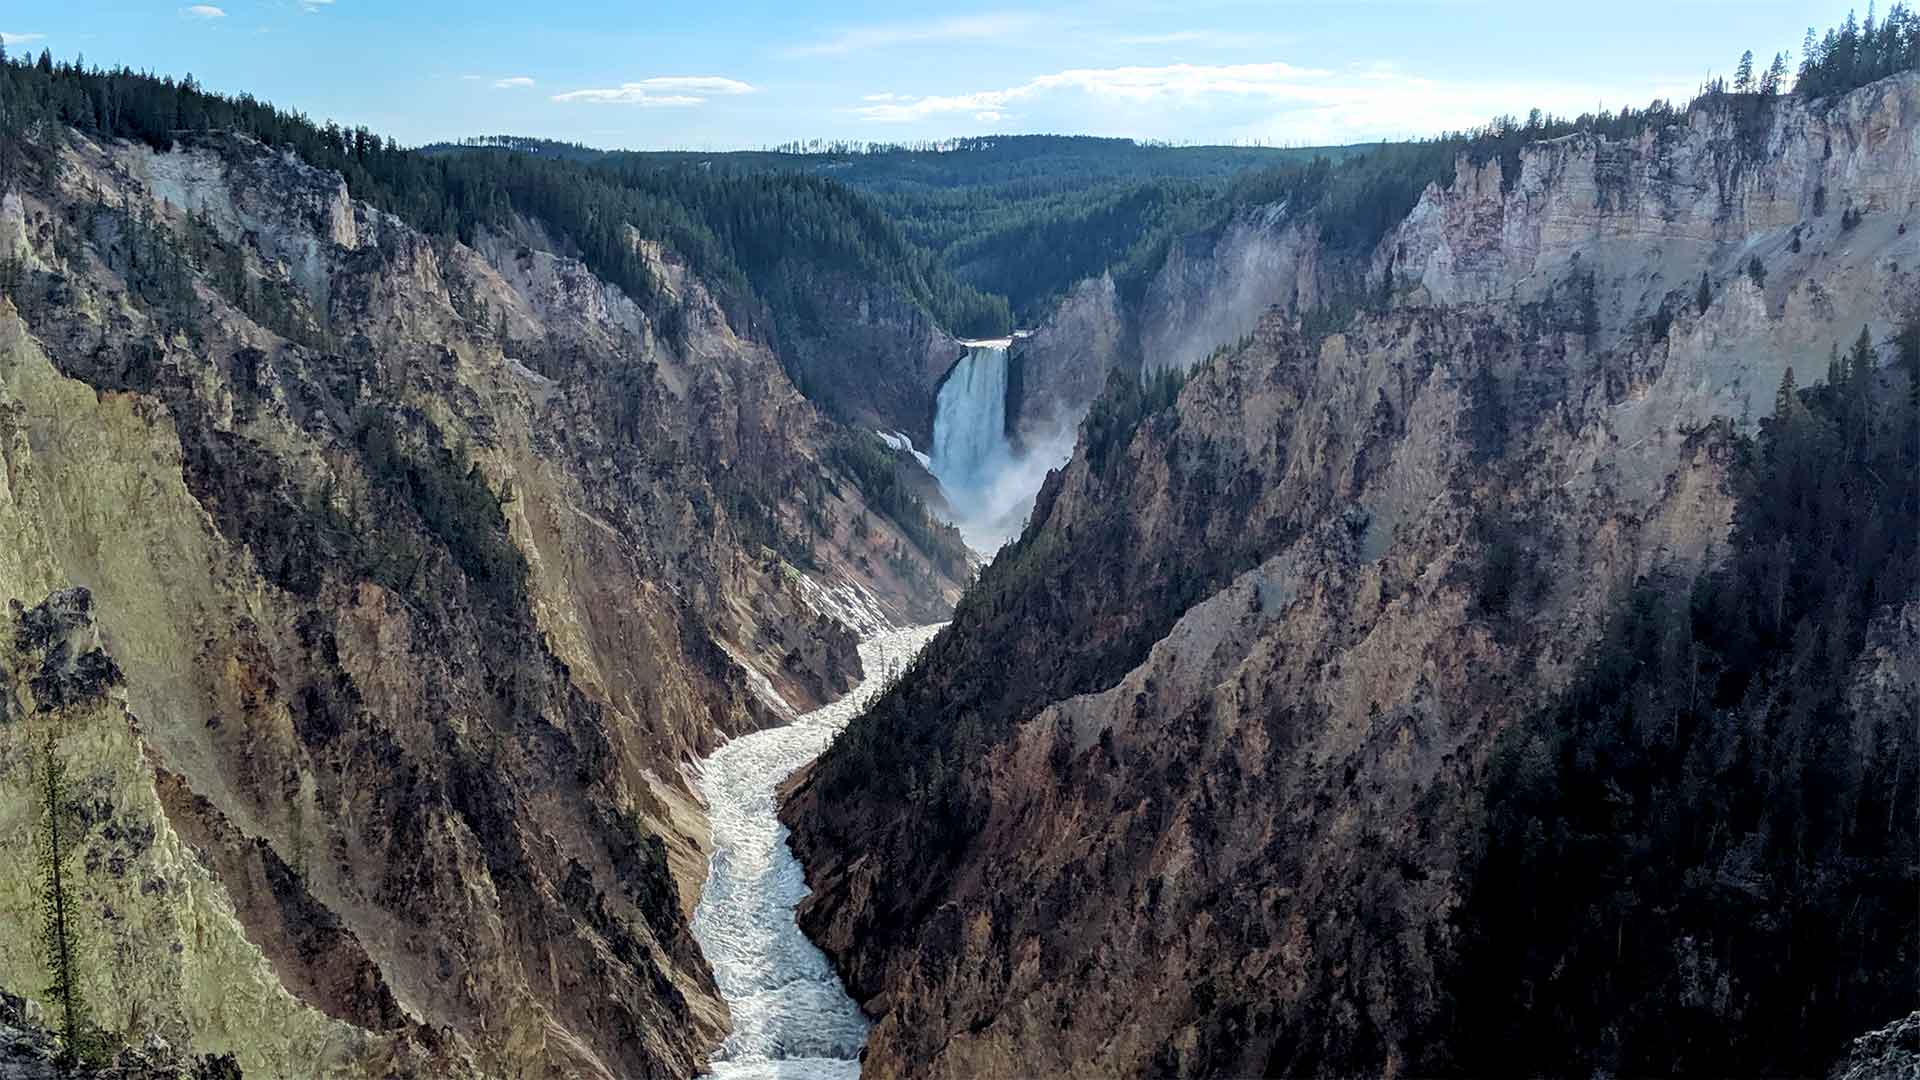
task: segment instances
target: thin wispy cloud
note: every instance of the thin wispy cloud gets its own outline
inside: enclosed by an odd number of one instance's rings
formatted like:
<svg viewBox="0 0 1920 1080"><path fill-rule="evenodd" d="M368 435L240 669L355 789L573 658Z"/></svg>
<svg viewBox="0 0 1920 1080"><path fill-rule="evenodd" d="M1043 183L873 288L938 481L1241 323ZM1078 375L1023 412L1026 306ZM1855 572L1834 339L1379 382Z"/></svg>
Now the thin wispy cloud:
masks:
<svg viewBox="0 0 1920 1080"><path fill-rule="evenodd" d="M535 81L532 77L524 76L514 76L497 79L492 84L495 89L512 89L529 88L535 85Z"/></svg>
<svg viewBox="0 0 1920 1080"><path fill-rule="evenodd" d="M226 17L226 12L217 6L206 4L195 4L181 9L181 14L189 18L204 20L218 19Z"/></svg>
<svg viewBox="0 0 1920 1080"><path fill-rule="evenodd" d="M470 74L462 74L459 78L463 81L477 82L484 80L482 75L468 73Z"/></svg>
<svg viewBox="0 0 1920 1080"><path fill-rule="evenodd" d="M1210 36L1208 31L1184 30L1166 33L1116 36L1111 39L1113 43L1123 45L1158 45L1181 44L1207 40Z"/></svg>
<svg viewBox="0 0 1920 1080"><path fill-rule="evenodd" d="M1077 92L1114 102L1140 104L1170 100L1196 101L1210 96L1283 97L1296 94L1330 72L1277 63L1222 65L1179 64L1154 67L1125 67L1101 69L1072 69L1038 77L1016 87L955 95L939 95L865 105L856 111L866 119L887 122L914 121L941 114L973 114L1004 111L1009 106L1060 93Z"/></svg>
<svg viewBox="0 0 1920 1080"><path fill-rule="evenodd" d="M1104 38L1105 43L1118 46L1159 48L1183 46L1202 49L1229 50L1271 49L1291 43L1291 39L1282 36L1256 32L1207 29L1187 29L1160 33L1123 34Z"/></svg>
<svg viewBox="0 0 1920 1080"><path fill-rule="evenodd" d="M908 124L945 118L990 123L1036 116L1072 118L1078 126L1134 129L1155 118L1171 129L1226 130L1236 138L1301 143L1332 143L1426 135L1478 126L1497 115L1536 107L1564 115L1685 94L1685 87L1661 86L1645 91L1570 83L1470 83L1424 78L1382 64L1331 70L1281 63L1221 65L1188 64L1072 69L1040 76L1018 85L963 94L867 100L850 111L873 123Z"/></svg>
<svg viewBox="0 0 1920 1080"><path fill-rule="evenodd" d="M28 44L43 40L46 35L42 33L22 33L0 32L0 43L8 46Z"/></svg>
<svg viewBox="0 0 1920 1080"><path fill-rule="evenodd" d="M728 78L713 76L670 76L649 78L636 85L655 91L678 91L708 95L739 95L753 93L756 89L748 83Z"/></svg>
<svg viewBox="0 0 1920 1080"><path fill-rule="evenodd" d="M945 17L919 23L903 23L847 28L825 39L792 47L784 51L791 56L842 55L905 46L939 44L973 44L1012 40L1032 35L1055 23L1054 18L1035 13L1007 12Z"/></svg>
<svg viewBox="0 0 1920 1080"><path fill-rule="evenodd" d="M553 95L551 100L562 103L594 103L634 105L644 107L685 107L703 104L712 96L735 96L753 93L757 88L743 81L717 76L660 76L622 84L618 87L581 89Z"/></svg>
<svg viewBox="0 0 1920 1080"><path fill-rule="evenodd" d="M310 14L317 13L332 5L336 0L299 0L299 4L303 10Z"/></svg>

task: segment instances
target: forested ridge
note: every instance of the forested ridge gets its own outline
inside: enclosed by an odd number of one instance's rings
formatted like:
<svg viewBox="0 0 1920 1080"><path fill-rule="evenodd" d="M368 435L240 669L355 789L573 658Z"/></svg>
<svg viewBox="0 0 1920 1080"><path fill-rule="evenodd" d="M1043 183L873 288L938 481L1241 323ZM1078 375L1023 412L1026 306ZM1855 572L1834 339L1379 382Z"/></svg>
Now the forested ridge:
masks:
<svg viewBox="0 0 1920 1080"><path fill-rule="evenodd" d="M701 168L794 171L830 176L868 193L901 223L909 238L933 252L955 276L982 289L1007 297L1019 322L1029 326L1043 319L1052 302L1078 281L1113 268L1123 274L1148 272L1171 236L1206 226L1234 178L1246 172L1325 157L1339 159L1365 147L1300 149L1241 146L1175 147L1120 139L1079 136L1017 135L960 139L934 147L847 147L822 151L701 156ZM686 155L641 155L662 163L693 160Z"/></svg>
<svg viewBox="0 0 1920 1080"><path fill-rule="evenodd" d="M499 136L477 141L545 158L566 158L624 170L663 170L704 177L794 174L830 178L862 192L899 223L905 238L961 282L1007 300L1016 323L1034 326L1075 282L1112 270L1126 294L1137 295L1177 237L1218 228L1239 211L1280 202L1322 221L1323 238L1338 252L1362 253L1410 210L1428 183L1449 184L1460 152L1476 163L1499 159L1508 182L1517 178L1521 147L1580 131L1620 140L1677 121L1698 107L1732 112L1757 140L1773 102L1792 92L1808 98L1830 96L1920 65L1920 20L1901 4L1882 17L1848 21L1819 38L1809 29L1797 69L1783 52L1759 70L1750 51L1739 60L1732 78L1709 80L1691 102L1654 101L1646 106L1557 118L1534 108L1525 117L1501 116L1476 129L1407 142L1311 148L1220 146L1177 147L1106 138L1035 135L976 137L929 145L795 144L775 150L722 153L594 151L574 144Z"/></svg>
<svg viewBox="0 0 1920 1080"><path fill-rule="evenodd" d="M135 140L165 150L183 133L231 130L343 175L354 197L401 217L426 233L472 241L482 230L508 230L515 215L536 219L601 276L626 291L675 335L674 314L626 229L664 243L714 289L732 321L769 341L787 312L777 305L783 279L811 267L848 272L896 287L956 334L998 334L1010 325L1004 301L955 281L869 201L832 180L795 175L735 177L632 167L592 168L573 160L481 151L419 153L363 128L319 123L243 94L230 96L207 91L190 75L177 80L123 67L107 70L87 66L83 57L60 62L44 51L36 58L0 65L0 130L39 137L0 139L0 187L22 169L44 167L64 125L93 136Z"/></svg>
<svg viewBox="0 0 1920 1080"><path fill-rule="evenodd" d="M1726 556L1693 580L1669 574L1642 579L1620 602L1611 627L1559 704L1506 731L1497 744L1485 793L1485 832L1471 840L1472 889L1458 919L1464 943L1444 1062L1462 1074L1564 1075L1600 1067L1612 1074L1814 1075L1823 1071L1860 1027L1914 1008L1920 985L1920 738L1910 717L1859 717L1855 667L1877 629L1895 629L1920 573L1920 311L1898 333L1896 365L1879 370L1868 334L1828 364L1825 384L1797 391L1791 368L1756 439L1716 433L1731 442L1736 513Z"/></svg>
<svg viewBox="0 0 1920 1080"><path fill-rule="evenodd" d="M1673 120L1698 107L1737 109L1757 121L1779 95L1830 96L1920 64L1920 19L1898 4L1883 17L1847 22L1819 37L1809 30L1796 68L1782 52L1762 71L1745 55L1731 80L1709 82L1695 101L1560 118L1540 114L1496 118L1480 128L1415 142L1337 147L1174 146L1081 136L986 136L918 146L819 143L731 153L611 152L559 141L501 136L409 149L365 129L318 123L250 96L209 93L194 80L53 59L48 53L0 72L0 126L19 132L46 121L166 148L179 132L235 130L345 176L354 195L433 234L471 240L478 229L504 229L515 214L539 220L591 266L672 327L673 317L623 226L665 243L715 288L731 320L770 342L809 312L795 297L812 271L841 271L894 286L961 337L1003 334L1015 322L1034 325L1075 282L1112 269L1126 289L1138 291L1176 237L1218 227L1239 210L1275 202L1318 215L1332 245L1358 251L1406 213L1428 183L1450 183L1456 154L1498 159L1515 176L1521 145L1579 130L1620 138ZM31 159L17 139L0 150L0 182Z"/></svg>
<svg viewBox="0 0 1920 1080"><path fill-rule="evenodd" d="M858 191L898 222L905 236L961 281L1008 301L1022 326L1042 320L1049 305L1076 282L1111 268L1138 270L1164 251L1166 238L1206 225L1234 177L1249 171L1322 157L1340 159L1366 147L1291 149L1250 146L1171 146L1091 136L1016 135L975 137L921 145L826 143L791 144L775 150L710 153L683 151L603 151L547 140L492 135L463 144L587 162L621 170L656 170L703 177L746 177L789 174L828 179ZM429 147L435 153L457 152L461 146Z"/></svg>

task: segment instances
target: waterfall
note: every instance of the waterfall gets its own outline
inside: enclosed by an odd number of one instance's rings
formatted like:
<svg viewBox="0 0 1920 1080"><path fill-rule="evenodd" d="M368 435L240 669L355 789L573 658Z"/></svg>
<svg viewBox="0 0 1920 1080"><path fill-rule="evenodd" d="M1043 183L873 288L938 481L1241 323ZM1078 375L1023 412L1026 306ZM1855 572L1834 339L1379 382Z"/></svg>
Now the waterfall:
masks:
<svg viewBox="0 0 1920 1080"><path fill-rule="evenodd" d="M938 391L933 433L932 467L951 501L982 493L1013 459L1006 433L1006 401L1008 378L1008 341L966 342L967 354L956 364Z"/></svg>
<svg viewBox="0 0 1920 1080"><path fill-rule="evenodd" d="M968 352L953 368L937 393L931 466L966 543L977 551L990 555L1019 531L1048 465L1058 461L1017 456L1006 435L1010 339L964 342Z"/></svg>
<svg viewBox="0 0 1920 1080"><path fill-rule="evenodd" d="M1012 339L962 342L968 352L953 368L937 393L930 470L940 483L953 518L968 546L989 557L1021 530L1049 468L1065 463L1075 443L1071 426L1028 440L1017 453L1008 438L1009 346L1029 332L1015 331Z"/></svg>

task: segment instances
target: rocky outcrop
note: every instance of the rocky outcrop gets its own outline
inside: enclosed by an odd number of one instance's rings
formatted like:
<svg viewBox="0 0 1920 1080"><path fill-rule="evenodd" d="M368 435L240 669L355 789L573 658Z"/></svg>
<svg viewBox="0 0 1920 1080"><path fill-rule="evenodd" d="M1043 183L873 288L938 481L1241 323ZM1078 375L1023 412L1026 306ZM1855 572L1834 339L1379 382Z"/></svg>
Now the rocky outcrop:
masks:
<svg viewBox="0 0 1920 1080"><path fill-rule="evenodd" d="M1320 275L1321 252L1317 225L1279 204L1239 211L1215 229L1176 240L1160 270L1149 280L1137 314L1140 355L1145 366L1187 369L1206 359L1214 350L1250 334L1271 307L1298 313L1322 301L1326 286Z"/></svg>
<svg viewBox="0 0 1920 1080"><path fill-rule="evenodd" d="M1272 220L1276 266L1251 271L1215 306L1204 273L1162 275L1160 326L1215 322L1267 295L1246 336L1199 360L1173 408L1139 417L1098 405L1071 463L1043 488L1028 535L1000 556L913 673L801 780L783 811L813 888L801 916L875 1020L866 1075L1397 1075L1410 1068L1438 1000L1477 788L1496 735L1554 698L1601 631L1618 589L1662 567L1688 574L1723 545L1733 504L1725 483L1732 432L1766 414L1785 367L1823 358L1866 328L1878 343L1920 290L1914 199L1920 196L1920 80L1909 75L1828 103L1783 103L1756 145L1706 115L1626 144L1572 138L1525 150L1515 181L1465 162L1452 188L1432 188L1375 255L1376 280L1391 264L1395 299L1334 333L1306 333L1291 309L1309 304L1317 253L1283 217ZM1524 570L1526 604L1491 605L1483 595L1494 535ZM1899 702L1903 659L1875 665L1861 701ZM1864 217L1844 231L1836 218L1857 177ZM1874 637L1904 658L1892 627Z"/></svg>
<svg viewBox="0 0 1920 1080"><path fill-rule="evenodd" d="M150 1033L139 1046L123 1046L98 1065L62 1062L57 1039L34 1021L42 1018L38 1003L0 991L0 1080L214 1080L239 1080L242 1074L230 1056L196 1058L179 1053L161 1037Z"/></svg>
<svg viewBox="0 0 1920 1080"><path fill-rule="evenodd" d="M1105 384L1108 371L1168 368L1187 369L1250 334L1271 308L1298 314L1321 302L1331 288L1316 226L1280 204L1239 210L1213 229L1181 237L1171 244L1164 260L1135 297L1122 298L1111 274L1083 281L1066 295L1032 337L1015 343L1011 356L1019 376L1010 414L1013 433L1032 445L1042 445L1072 431Z"/></svg>
<svg viewBox="0 0 1920 1080"><path fill-rule="evenodd" d="M1788 98L1776 104L1760 124L1736 111L1698 108L1674 126L1654 128L1629 141L1578 133L1522 149L1513 176L1499 159L1477 162L1463 155L1450 189L1433 188L1380 248L1375 262L1422 286L1437 303L1535 295L1577 267L1599 276L1603 297L1645 302L1626 290L1634 285L1656 302L1665 289L1691 285L1671 275L1707 262L1731 269L1758 254L1771 270L1792 236L1800 236L1806 262L1861 244L1885 243L1872 218L1879 216L1890 233L1920 210L1915 193L1920 180L1920 76L1907 73L1831 101ZM1849 210L1864 213L1867 230L1839 239L1842 215Z"/></svg>
<svg viewBox="0 0 1920 1080"><path fill-rule="evenodd" d="M1028 438L1082 415L1113 366L1190 367L1249 333L1271 307L1298 315L1328 301L1345 278L1361 274L1377 289L1385 275L1408 302L1447 304L1537 299L1574 276L1590 295L1602 329L1619 330L1690 301L1704 271L1715 293L1737 285L1757 257L1765 271L1760 296L1785 336L1768 355L1825 351L1827 326L1887 323L1886 293L1875 287L1877 276L1896 271L1903 226L1915 219L1916 77L1904 74L1828 103L1783 99L1759 123L1744 114L1706 109L1627 141L1581 133L1523 148L1514 162L1461 155L1450 185L1430 187L1409 215L1358 262L1326 252L1315 223L1283 204L1243 208L1212 229L1177 239L1134 301L1114 305L1101 278L1082 282L1021 351L1031 357L1027 401L1016 412L1015 430ZM1734 387L1729 377L1708 378L1692 416L1745 415L1764 408L1783 367L1765 359ZM1842 227L1851 212L1862 214L1858 226Z"/></svg>
<svg viewBox="0 0 1920 1080"><path fill-rule="evenodd" d="M1109 274L1080 282L1061 300L1045 322L1029 336L1015 340L1010 349L1009 425L1011 435L1023 446L1038 447L1070 437L1114 367L1133 363L1123 306L1113 277Z"/></svg>
<svg viewBox="0 0 1920 1080"><path fill-rule="evenodd" d="M1920 1012L1915 1012L1882 1028L1862 1035L1854 1041L1845 1060L1837 1065L1831 1075L1831 1080L1908 1080L1920 1074Z"/></svg>
<svg viewBox="0 0 1920 1080"><path fill-rule="evenodd" d="M1668 367L1683 376L1640 400L1682 400L1677 414L1696 424L1716 415L1747 418L1765 414L1788 357L1823 356L1838 338L1867 324L1880 339L1914 292L1900 286L1912 272L1910 228L1920 227L1920 76L1907 73L1828 102L1785 98L1757 130L1738 114L1705 108L1625 142L1582 133L1524 148L1511 177L1498 159L1477 163L1463 154L1450 188L1431 187L1411 213L1381 244L1372 259L1375 278L1390 269L1401 289L1417 289L1416 303L1524 302L1575 281L1602 334L1624 334L1695 302L1703 273L1713 299L1700 338L1677 340Z"/></svg>
<svg viewBox="0 0 1920 1080"><path fill-rule="evenodd" d="M472 247L430 238L349 198L340 180L238 138L210 137L163 154L69 136L58 177L9 193L0 205L0 249L23 268L0 309L0 593L30 607L74 583L86 587L102 648L125 675L124 690L61 743L102 799L84 882L102 946L87 964L106 1026L157 1030L198 1054L231 1050L260 1075L688 1075L719 1037L726 1014L685 923L705 872L702 818L682 766L723 739L835 696L860 676L852 630L817 600L860 584L864 611L899 623L936 619L959 589L828 463L833 428L793 386L770 351L738 334L672 253L633 238L680 309L685 333L668 342L635 306L572 259L497 236ZM0 918L1 987L40 986L31 881L17 880ZM28 866L30 793L18 765L28 727L0 722L0 820Z"/></svg>

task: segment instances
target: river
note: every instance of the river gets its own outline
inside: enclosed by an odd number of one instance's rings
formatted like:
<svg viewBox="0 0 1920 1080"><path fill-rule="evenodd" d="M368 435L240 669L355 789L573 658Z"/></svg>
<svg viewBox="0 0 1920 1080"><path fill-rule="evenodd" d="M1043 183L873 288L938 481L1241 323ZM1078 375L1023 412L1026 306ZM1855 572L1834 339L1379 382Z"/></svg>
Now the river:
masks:
<svg viewBox="0 0 1920 1080"><path fill-rule="evenodd" d="M932 638L939 626L880 632L858 646L866 679L837 701L780 727L733 739L701 762L698 785L709 810L713 850L706 882L691 925L732 1016L732 1030L714 1057L712 1075L725 1078L789 1078L793 1080L849 1080L859 1075L859 1056L869 1026L823 953L799 932L794 909L807 892L803 871L787 843L788 831L777 819L776 789L789 775L818 756L879 691Z"/></svg>

